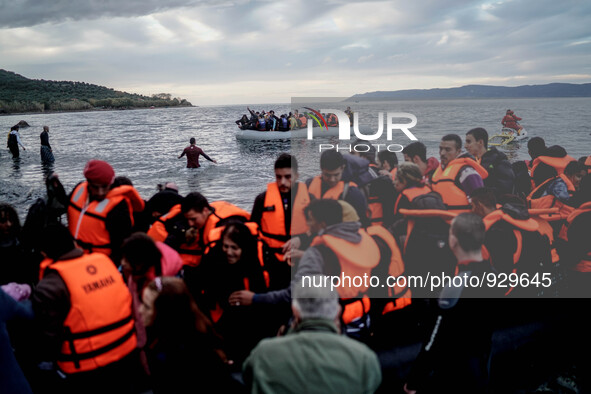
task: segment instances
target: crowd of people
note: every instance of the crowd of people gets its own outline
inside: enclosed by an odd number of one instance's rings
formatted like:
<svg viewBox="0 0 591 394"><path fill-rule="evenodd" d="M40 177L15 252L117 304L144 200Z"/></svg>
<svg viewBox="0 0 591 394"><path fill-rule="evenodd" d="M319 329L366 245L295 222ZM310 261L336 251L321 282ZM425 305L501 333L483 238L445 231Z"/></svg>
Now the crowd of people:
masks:
<svg viewBox="0 0 591 394"><path fill-rule="evenodd" d="M282 114L278 117L273 110L266 111L254 111L247 107L251 117L245 114L240 119L235 122L241 130L276 131L284 132L304 128L306 128L311 118L308 113L301 113L297 110L288 114ZM331 113L327 114L321 114L326 121L326 126L331 127L338 127L338 117L334 114ZM344 112L349 118L350 123L353 124L353 112L349 106Z"/></svg>
<svg viewBox="0 0 591 394"><path fill-rule="evenodd" d="M384 378L375 350L417 339L417 332L425 342L399 390L406 392L485 392L490 389L490 361L494 328L526 313L540 313L540 308L519 301L589 297L591 286L591 156L574 159L560 146L548 146L539 136L528 140L529 161L510 163L502 152L488 146L487 130L475 127L463 137L448 133L439 142L439 158L427 157L425 144L415 141L404 147L402 164L395 153L387 151L344 154L331 149L321 153L319 175L300 182L297 158L284 152L274 161L274 180L255 198L251 213L227 201L211 201L195 190L182 197L173 181L160 186L158 192L144 201L128 178L116 175L110 163L91 159L82 170L84 178L68 195L54 173L47 180L47 196L30 207L23 227L13 206L0 203L0 338L2 342L0 384L6 392L124 393L245 392L261 393L316 392L367 393L378 391ZM439 274L472 279L517 275L547 279L548 287L513 280L510 286L413 286L407 282L385 286L326 284L326 278L372 276L387 284L387 277L427 277Z"/></svg>

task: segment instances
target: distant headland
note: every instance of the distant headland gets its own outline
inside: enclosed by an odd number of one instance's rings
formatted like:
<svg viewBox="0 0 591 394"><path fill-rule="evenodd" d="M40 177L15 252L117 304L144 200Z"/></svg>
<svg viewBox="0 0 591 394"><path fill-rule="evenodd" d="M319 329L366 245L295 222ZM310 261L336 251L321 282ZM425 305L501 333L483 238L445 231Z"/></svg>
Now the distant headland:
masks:
<svg viewBox="0 0 591 394"><path fill-rule="evenodd" d="M50 112L125 109L167 107L192 107L191 103L184 99L178 98L172 98L171 94L163 93L146 96L118 91L106 87L83 82L38 80L27 78L13 72L0 69L0 114L24 113L29 112Z"/></svg>
<svg viewBox="0 0 591 394"><path fill-rule="evenodd" d="M389 91L379 91L356 94L345 101L369 101L411 99L468 99L515 98L586 97L591 97L591 83L580 84L560 83L552 83L543 85L526 85L514 87L479 85L468 85L454 88L436 89L420 89Z"/></svg>

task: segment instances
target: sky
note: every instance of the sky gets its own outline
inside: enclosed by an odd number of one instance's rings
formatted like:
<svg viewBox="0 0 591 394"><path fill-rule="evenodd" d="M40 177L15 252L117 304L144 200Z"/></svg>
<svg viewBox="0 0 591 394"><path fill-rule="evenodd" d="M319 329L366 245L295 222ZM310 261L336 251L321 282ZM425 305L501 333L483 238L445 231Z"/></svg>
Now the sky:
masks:
<svg viewBox="0 0 591 394"><path fill-rule="evenodd" d="M450 0L326 1L290 0L286 1L106 0L0 0L0 67L34 79L83 81L129 92L148 95L165 92L188 100L195 105L289 103L292 97L347 97L353 94L384 90L446 88L474 84L513 86L556 82L591 83L591 2L584 0L520 0L491 2Z"/></svg>

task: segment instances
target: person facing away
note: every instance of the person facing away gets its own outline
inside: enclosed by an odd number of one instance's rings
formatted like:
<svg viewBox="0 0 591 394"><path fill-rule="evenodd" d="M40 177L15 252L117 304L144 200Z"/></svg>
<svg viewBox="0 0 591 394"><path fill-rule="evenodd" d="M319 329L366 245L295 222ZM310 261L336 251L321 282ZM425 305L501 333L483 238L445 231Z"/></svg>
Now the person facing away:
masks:
<svg viewBox="0 0 591 394"><path fill-rule="evenodd" d="M19 132L19 126L15 124L11 129L8 135L7 147L8 147L14 158L18 158L20 154L18 145L20 145L24 151L26 149L21 140Z"/></svg>
<svg viewBox="0 0 591 394"><path fill-rule="evenodd" d="M377 355L365 345L340 334L339 319L341 310L337 293L324 286L315 287L300 281L293 286L292 310L294 315L293 325L285 337L263 339L253 351L243 366L243 375L246 385L251 388L251 393L373 393L381 383L381 371ZM307 278L321 284L323 276L313 275Z"/></svg>
<svg viewBox="0 0 591 394"><path fill-rule="evenodd" d="M449 244L458 262L456 276L464 278L461 285L458 280L445 284L438 299L435 312L437 317L433 321L431 330L427 330L423 346L412 367L404 387L405 393L486 393L488 386L488 361L491 349L492 335L491 324L495 318L492 314L494 300L487 300L495 295L486 286L480 287L465 286L475 276L481 277L492 271L488 263L483 260L481 250L485 237L485 227L481 218L472 213L461 213L452 222L449 234Z"/></svg>
<svg viewBox="0 0 591 394"><path fill-rule="evenodd" d="M40 151L41 159L43 163L53 163L55 160L51 146L49 142L49 126L43 126L43 130L40 136L41 146Z"/></svg>
<svg viewBox="0 0 591 394"><path fill-rule="evenodd" d="M518 120L519 121L523 119L517 116L516 116L512 110L508 109L505 116L504 117L501 122L504 127L513 129L517 131L517 132L519 136L520 132L523 128L522 126L518 124Z"/></svg>
<svg viewBox="0 0 591 394"><path fill-rule="evenodd" d="M190 138L190 146L186 147L178 158L179 159L186 155L187 157L187 168L200 168L199 159L200 154L207 160L217 164L216 160L212 159L206 154L204 152L201 148L196 146L196 142L195 138Z"/></svg>
<svg viewBox="0 0 591 394"><path fill-rule="evenodd" d="M42 361L54 361L64 376L60 383L61 392L71 393L132 392L134 383L134 370L140 366L136 351L136 339L132 307L132 298L117 268L109 258L101 253L85 254L75 247L74 240L67 228L59 224L51 224L42 232L41 250L50 262L41 272L41 279L31 297L38 333L34 338L37 342L37 353Z"/></svg>

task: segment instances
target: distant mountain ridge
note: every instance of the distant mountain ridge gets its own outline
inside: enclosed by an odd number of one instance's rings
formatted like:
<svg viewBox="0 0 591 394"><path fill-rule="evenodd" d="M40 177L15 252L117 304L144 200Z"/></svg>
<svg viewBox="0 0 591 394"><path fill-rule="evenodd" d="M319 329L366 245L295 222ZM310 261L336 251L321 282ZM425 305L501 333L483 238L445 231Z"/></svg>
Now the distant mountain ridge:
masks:
<svg viewBox="0 0 591 394"><path fill-rule="evenodd" d="M469 85L453 88L437 89L420 89L389 91L379 91L357 94L347 99L347 101L368 100L411 99L457 99L480 98L534 98L557 97L591 97L591 83L580 84L560 83L551 83L543 85L525 85L513 87L482 85Z"/></svg>
<svg viewBox="0 0 591 394"><path fill-rule="evenodd" d="M113 109L180 106L193 106L187 100L179 98L172 98L170 94L166 93L155 94L150 97L137 94L132 94L97 85L82 82L64 81L54 81L30 79L10 71L0 69L0 113L31 112L88 110L95 109Z"/></svg>

